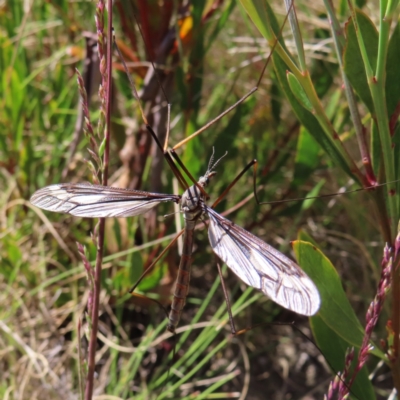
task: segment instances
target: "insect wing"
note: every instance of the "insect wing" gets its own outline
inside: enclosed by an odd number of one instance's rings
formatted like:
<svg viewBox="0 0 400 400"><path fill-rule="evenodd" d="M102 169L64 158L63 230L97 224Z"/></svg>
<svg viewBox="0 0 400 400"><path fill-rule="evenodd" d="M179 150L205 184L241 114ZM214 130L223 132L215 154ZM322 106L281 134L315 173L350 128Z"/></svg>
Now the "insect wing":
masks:
<svg viewBox="0 0 400 400"><path fill-rule="evenodd" d="M162 202L170 201L179 202L181 196L159 194L105 186L88 184L75 184L67 183L65 184L57 184L45 187L35 192L30 200L32 204L43 209L56 212L68 213L75 216L95 218L112 217L126 217L139 215L145 213Z"/></svg>
<svg viewBox="0 0 400 400"><path fill-rule="evenodd" d="M260 290L274 301L282 306L299 314L310 316L315 314L320 306L320 299L318 291L311 279L304 273L296 263L257 237L218 214L214 210L207 207L207 212L210 218L209 231L209 240L214 251L228 266L233 272L247 284Z"/></svg>

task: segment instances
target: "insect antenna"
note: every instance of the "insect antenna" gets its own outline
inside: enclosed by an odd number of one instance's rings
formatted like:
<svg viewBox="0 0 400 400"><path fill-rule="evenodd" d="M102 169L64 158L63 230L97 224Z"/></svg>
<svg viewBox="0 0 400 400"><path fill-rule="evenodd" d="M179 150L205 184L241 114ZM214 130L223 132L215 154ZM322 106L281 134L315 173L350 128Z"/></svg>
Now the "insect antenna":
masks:
<svg viewBox="0 0 400 400"><path fill-rule="evenodd" d="M207 171L211 171L214 159L215 149L214 145L212 148L212 154L210 158L208 166Z"/></svg>
<svg viewBox="0 0 400 400"><path fill-rule="evenodd" d="M213 146L213 152L208 165L207 171L208 173L213 172L213 171L220 162L228 153L227 150L224 155L222 155L214 164L213 162L214 158L214 154L215 150Z"/></svg>

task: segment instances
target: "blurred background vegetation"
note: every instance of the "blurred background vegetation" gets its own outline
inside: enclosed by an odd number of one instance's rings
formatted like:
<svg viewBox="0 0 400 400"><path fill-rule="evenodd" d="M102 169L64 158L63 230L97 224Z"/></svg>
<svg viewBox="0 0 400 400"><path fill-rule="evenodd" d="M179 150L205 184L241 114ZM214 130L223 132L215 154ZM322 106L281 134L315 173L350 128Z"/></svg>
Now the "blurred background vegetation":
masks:
<svg viewBox="0 0 400 400"><path fill-rule="evenodd" d="M36 189L53 183L93 181L86 160L90 159L88 144L82 132L83 120L75 71L77 67L85 79L93 121L98 117L98 65L94 17L96 2L22 2L13 0L0 4L0 63L2 102L0 109L0 328L0 394L3 398L34 399L54 398L69 399L79 398L78 342L85 358L85 322L79 335L77 326L85 311L89 287L75 242L84 244L91 262L96 255L91 236L97 221L43 212L30 205L28 199ZM204 228L197 231L190 292L176 339L165 333L165 311L149 299L128 295L127 291L176 233L175 229L172 205L161 205L153 212L137 218L107 220L96 381L94 393L102 398L176 398L321 399L332 377L320 351L287 323L291 323L311 337L307 319L283 309L248 288L228 271L225 282L233 299L237 329L255 328L232 339L214 257ZM118 0L113 8L117 42L140 94L145 112L153 128L162 136L166 128L166 101L172 104L170 146L213 119L256 85L272 47L258 32L239 2L226 0L197 2ZM194 178L205 172L214 146L216 158L227 152L208 191L214 200L253 157L259 161L257 182L260 201L275 201L351 189L354 182L326 153L298 120L280 87L271 61L256 93L226 116L178 151ZM347 296L363 325L366 310L375 293L384 241L368 193L363 192L313 201L257 205L252 195L252 175L248 172L216 209L286 254L291 252L290 244L300 229L312 238L336 266ZM172 173L163 161L144 127L120 60L115 55L110 178L110 185L163 193L176 192ZM362 165L324 4L296 1L296 13L301 30L308 69L327 116L356 164ZM176 245L141 283L137 291L168 306L179 260ZM387 398L392 386L386 366L381 368L376 384L377 398ZM351 16L345 1L337 3L337 15L342 24ZM368 105L359 102L362 122L373 129ZM289 51L297 51L288 25L281 34ZM281 25L287 12L281 2L270 4ZM376 4L358 4L375 24ZM155 62L166 98L149 61ZM384 322L377 330L377 338L384 332ZM143 38L138 30L134 14L142 27ZM170 361L176 343L176 357Z"/></svg>

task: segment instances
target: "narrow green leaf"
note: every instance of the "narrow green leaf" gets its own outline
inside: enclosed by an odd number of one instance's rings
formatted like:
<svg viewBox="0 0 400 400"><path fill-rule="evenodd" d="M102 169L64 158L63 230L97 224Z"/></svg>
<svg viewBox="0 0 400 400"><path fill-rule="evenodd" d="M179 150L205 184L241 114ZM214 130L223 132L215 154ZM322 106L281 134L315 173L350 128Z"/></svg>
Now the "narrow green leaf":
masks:
<svg viewBox="0 0 400 400"><path fill-rule="evenodd" d="M276 123L279 123L281 120L280 115L282 107L282 102L280 101L279 92L279 86L277 85L275 80L274 80L271 87L270 91L271 101L271 108L272 114Z"/></svg>
<svg viewBox="0 0 400 400"><path fill-rule="evenodd" d="M305 128L301 126L298 140L297 147L294 172L293 183L296 186L300 185L305 182L314 171L318 164L319 160L318 154L319 152L319 148L318 144L315 140Z"/></svg>
<svg viewBox="0 0 400 400"><path fill-rule="evenodd" d="M354 24L351 18L346 25L346 45L344 53L344 69L346 74L352 85L361 99L366 105L371 113L374 114L374 108L363 61L357 38ZM366 48L369 60L373 69L375 68L377 56L378 42L378 34L374 25L370 19L364 13L357 9L357 20Z"/></svg>
<svg viewBox="0 0 400 400"><path fill-rule="evenodd" d="M248 14L256 26L263 36L267 39L272 39L269 23L269 16L267 12L267 3L262 0L240 0L241 4Z"/></svg>
<svg viewBox="0 0 400 400"><path fill-rule="evenodd" d="M22 255L20 250L18 246L11 242L9 242L8 245L8 256L11 263L15 265L21 261Z"/></svg>
<svg viewBox="0 0 400 400"><path fill-rule="evenodd" d="M291 72L287 72L287 78L289 85L289 86L299 103L308 110L312 112L313 111L313 107L307 96L307 95L295 76Z"/></svg>
<svg viewBox="0 0 400 400"><path fill-rule="evenodd" d="M357 180L348 166L342 155L336 147L332 145L332 141L327 137L327 133L324 131L314 115L300 104L292 92L288 84L286 77L286 71L287 67L281 58L275 54L273 57L274 68L280 84L281 88L284 92L296 116L325 152L331 157L335 164L343 169L347 174Z"/></svg>
<svg viewBox="0 0 400 400"><path fill-rule="evenodd" d="M235 0L231 0L222 12L217 21L216 20L216 25L208 37L205 53L207 53L212 44L214 43L217 38L218 35L225 26L228 19L233 10L236 5L236 1Z"/></svg>
<svg viewBox="0 0 400 400"><path fill-rule="evenodd" d="M276 39L277 39L280 45L286 52L288 57L295 63L295 61L291 55L288 51L283 38L281 34L281 27L270 5L267 1L263 0L240 0L243 7L251 19L265 39L269 40L271 46L274 44Z"/></svg>
<svg viewBox="0 0 400 400"><path fill-rule="evenodd" d="M329 96L328 102L326 106L325 111L329 119L333 120L336 116L337 119L337 113L338 109L342 106L343 102L342 93L343 95L343 90L338 88L333 92L335 93L330 93Z"/></svg>
<svg viewBox="0 0 400 400"><path fill-rule="evenodd" d="M137 282L143 271L143 261L142 256L140 252L137 252L129 254L127 261L128 263L127 267L129 268L128 272L129 280L129 286L131 286ZM144 290L143 288L140 289Z"/></svg>
<svg viewBox="0 0 400 400"><path fill-rule="evenodd" d="M370 140L371 144L370 149L371 147L371 157L373 169L375 171L379 171L379 169L381 165L381 150L382 148L379 133L375 119L371 119L371 130L370 128L371 134L371 138Z"/></svg>
<svg viewBox="0 0 400 400"><path fill-rule="evenodd" d="M386 87L387 105L389 119L398 105L400 101L400 82L399 75L400 53L400 24L398 23L395 28L390 39L388 50L387 59L387 65L386 69L387 73L386 78Z"/></svg>
<svg viewBox="0 0 400 400"><path fill-rule="evenodd" d="M336 165L340 167L350 176L357 180L338 147L335 146L334 138L328 137L328 133L324 131L315 116L309 111L302 106L294 95L287 81L286 74L288 67L275 51L272 57L275 71L281 88L287 97L296 116L299 120L312 135L318 143L332 159ZM241 3L263 36L269 41L273 38L272 32L279 33L279 26L273 13L268 3L261 0L241 0ZM280 45L284 46L282 38L279 38ZM287 52L288 58L291 55Z"/></svg>
<svg viewBox="0 0 400 400"><path fill-rule="evenodd" d="M243 125L242 119L249 115L250 111L254 106L254 101L250 101L240 104L233 112L230 116L227 126L219 132L217 136L215 136L215 148L218 153L225 151L228 151L228 154L225 160L234 159L237 155L238 151L234 141L240 132Z"/></svg>
<svg viewBox="0 0 400 400"><path fill-rule="evenodd" d="M311 197L317 197L321 189L325 183L325 179L321 179L314 187L311 191L307 193L306 197L310 197L310 199L305 199L302 204L302 209L303 211L308 209L312 206L316 199Z"/></svg>
<svg viewBox="0 0 400 400"><path fill-rule="evenodd" d="M158 263L160 264L155 266L153 271L147 275L145 277L140 283L138 287L138 289L144 292L146 292L158 286L161 280L165 275L167 270L167 265L164 263ZM134 263L133 262L132 267L133 268L138 268L139 266ZM136 255L134 258L138 258ZM139 267L142 268L142 266ZM134 253L137 254L139 253Z"/></svg>
<svg viewBox="0 0 400 400"><path fill-rule="evenodd" d="M394 156L395 164L395 170L397 174L397 178L398 177L400 176L400 125L398 124L397 123L396 129L393 136L394 152L395 158Z"/></svg>
<svg viewBox="0 0 400 400"><path fill-rule="evenodd" d="M104 153L106 142L106 137L104 137L100 145L99 150L99 157L102 157Z"/></svg>

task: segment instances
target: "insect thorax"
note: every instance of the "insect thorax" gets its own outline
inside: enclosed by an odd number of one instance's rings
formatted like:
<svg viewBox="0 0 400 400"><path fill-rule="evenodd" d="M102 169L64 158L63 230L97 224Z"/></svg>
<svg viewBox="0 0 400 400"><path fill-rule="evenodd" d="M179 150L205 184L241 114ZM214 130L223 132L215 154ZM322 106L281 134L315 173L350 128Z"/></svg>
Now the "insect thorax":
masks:
<svg viewBox="0 0 400 400"><path fill-rule="evenodd" d="M181 201L181 209L184 214L185 221L196 221L201 216L203 212L204 196L196 185L193 185L183 193Z"/></svg>

